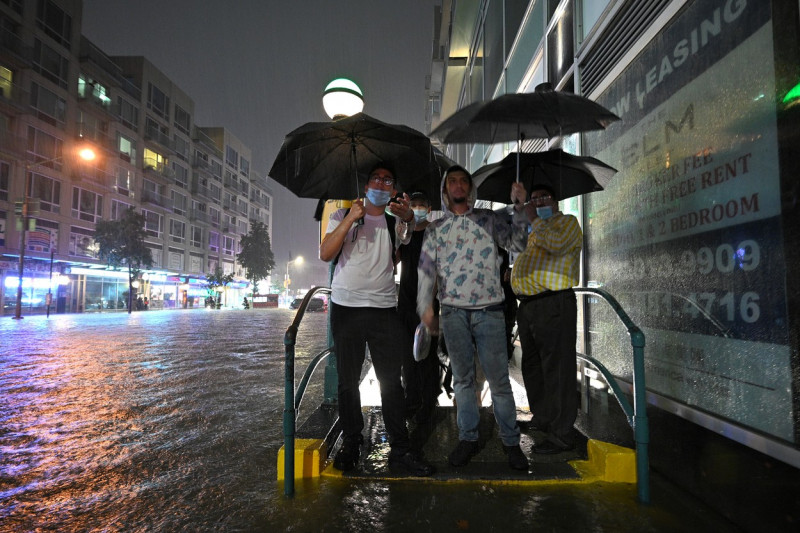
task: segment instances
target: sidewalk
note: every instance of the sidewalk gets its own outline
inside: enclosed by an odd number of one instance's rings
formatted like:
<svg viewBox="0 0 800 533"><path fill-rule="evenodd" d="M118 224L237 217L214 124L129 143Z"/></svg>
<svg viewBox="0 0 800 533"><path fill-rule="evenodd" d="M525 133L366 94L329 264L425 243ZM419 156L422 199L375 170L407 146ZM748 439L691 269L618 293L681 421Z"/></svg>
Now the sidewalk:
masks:
<svg viewBox="0 0 800 533"><path fill-rule="evenodd" d="M365 422L364 443L356 470L344 473L331 466L340 441L329 444L327 461L323 460L320 484L311 483L314 501L358 496L363 505L376 506L376 517L387 504L385 495L391 494L391 508L405 509L395 526L421 526L423 530L484 529L488 531L528 530L557 531L590 531L639 532L643 531L720 532L743 531L728 520L653 472L650 477L651 504L638 502L636 482L604 482L590 467L587 446L595 450L599 443L581 438L574 450L554 455L540 455L530 452L534 443L544 438L544 434L527 426L530 415L524 389L518 382L519 376L512 364L512 383L519 408L517 417L522 431L521 446L531 462L528 472L514 470L509 467L498 436L488 393L481 408L480 433L481 450L466 466L458 468L449 465L447 457L458 441L456 410L446 396L442 397L431 423L425 426L410 425L411 437L437 472L429 477L414 477L403 471L393 471L388 464L389 446L382 419L377 383L371 368L362 382L362 402ZM335 408L319 419L335 420ZM311 437L307 427L298 431L298 436Z"/></svg>

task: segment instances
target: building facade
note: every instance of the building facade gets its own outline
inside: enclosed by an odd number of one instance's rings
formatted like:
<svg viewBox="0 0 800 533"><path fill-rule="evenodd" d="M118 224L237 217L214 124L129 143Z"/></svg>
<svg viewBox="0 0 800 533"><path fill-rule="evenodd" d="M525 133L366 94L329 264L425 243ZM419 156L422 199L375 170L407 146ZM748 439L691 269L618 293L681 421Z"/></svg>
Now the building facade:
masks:
<svg viewBox="0 0 800 533"><path fill-rule="evenodd" d="M604 191L562 202L561 209L578 215L585 235L581 285L602 288L615 297L646 335L646 392L650 414L654 417L652 446L701 454L714 438L764 454L749 464L769 464L771 458L800 469L800 359L798 355L798 261L797 189L800 71L797 0L451 0L444 0L437 18L427 109L430 130L463 106L507 93L532 92L539 83L550 82L555 89L584 95L613 111L621 119L603 131L522 142L521 151L539 151L560 146L569 152L596 157L619 170ZM595 357L626 385L632 382L631 340L614 313L600 299L583 298L579 323L579 352ZM516 143L443 146L449 156L473 170L518 149ZM652 462L684 485L701 484L684 466L698 458L665 453ZM602 394L580 379L585 399ZM587 424L605 426L602 406ZM664 436L665 426L678 430L672 439ZM675 444L679 435L692 435L690 442ZM756 465L754 475L770 475ZM583 365L584 376L593 370Z"/></svg>
<svg viewBox="0 0 800 533"><path fill-rule="evenodd" d="M92 237L97 220L118 219L131 206L146 217L147 246L151 249L155 264L137 280L137 294L149 300L149 309L201 307L207 293L204 276L219 267L236 277L223 296L224 305L238 305L249 286L235 257L253 219L264 223L272 230L271 193L265 178L251 169L252 154L249 148L224 127L196 125L194 100L145 57L109 57L81 34L81 0L10 1L0 3L0 212L0 271L3 275L0 302L4 315L15 310L20 268L21 209L27 185L29 220L22 270L22 309L26 313L49 312L74 312L127 308L127 273L107 269L97 258L97 250ZM74 154L87 146L97 155L92 162L82 162Z"/></svg>

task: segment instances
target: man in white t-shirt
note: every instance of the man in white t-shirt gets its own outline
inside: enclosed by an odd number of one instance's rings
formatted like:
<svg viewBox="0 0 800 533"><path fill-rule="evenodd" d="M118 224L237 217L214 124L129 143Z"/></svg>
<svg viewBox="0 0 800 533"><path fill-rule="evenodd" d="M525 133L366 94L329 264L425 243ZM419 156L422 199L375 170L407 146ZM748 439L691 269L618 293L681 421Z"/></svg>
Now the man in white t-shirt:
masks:
<svg viewBox="0 0 800 533"><path fill-rule="evenodd" d="M411 349L396 310L393 239L389 231L394 231L385 215L389 201L396 194L394 174L389 164L381 163L372 168L365 188L366 200L355 200L349 210L340 209L331 215L325 237L320 246L320 258L324 261L337 261L332 282L330 314L338 374L338 408L344 441L334 460L334 466L343 471L353 470L358 462L364 425L361 409L359 385L367 345L380 386L382 412L391 448L388 460L390 467L403 467L413 475L430 476L435 469L422 458L418 450L412 450L405 419L404 393L401 381L401 367L405 351ZM388 210L399 219L398 230L402 242L415 223L408 196L404 195L398 202L389 204Z"/></svg>

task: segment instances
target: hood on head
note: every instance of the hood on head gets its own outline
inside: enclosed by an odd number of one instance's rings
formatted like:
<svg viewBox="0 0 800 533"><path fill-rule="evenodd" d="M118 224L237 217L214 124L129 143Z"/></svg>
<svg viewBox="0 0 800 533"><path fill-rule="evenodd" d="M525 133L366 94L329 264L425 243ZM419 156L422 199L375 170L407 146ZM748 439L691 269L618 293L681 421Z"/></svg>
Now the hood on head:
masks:
<svg viewBox="0 0 800 533"><path fill-rule="evenodd" d="M444 171L440 185L440 191L442 210L447 213L452 213L449 203L449 199L445 193L445 188L446 178L449 172L459 170L466 172L470 179L471 187L467 199L467 203L470 210L473 208L477 199L477 189L473 180L470 172L460 165L454 165Z"/></svg>

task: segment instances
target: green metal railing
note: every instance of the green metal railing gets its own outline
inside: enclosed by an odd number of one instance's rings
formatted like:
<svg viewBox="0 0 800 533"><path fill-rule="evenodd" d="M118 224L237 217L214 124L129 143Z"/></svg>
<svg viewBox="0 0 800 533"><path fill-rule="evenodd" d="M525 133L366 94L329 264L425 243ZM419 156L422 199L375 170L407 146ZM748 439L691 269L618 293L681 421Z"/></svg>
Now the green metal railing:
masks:
<svg viewBox="0 0 800 533"><path fill-rule="evenodd" d="M633 389L634 403L632 407L623 392L616 379L602 363L590 356L578 354L579 358L588 362L597 368L607 381L633 429L636 449L637 490L639 502L650 503L648 443L649 445L649 428L646 410L646 396L644 366L644 355L645 337L642 331L636 326L616 299L608 293L599 289L575 287L575 294L589 294L601 297L609 304L626 327L630 337L633 350ZM288 497L294 496L294 473L295 465L294 456L297 412L311 376L317 367L332 351L330 347L317 354L308 365L295 391L295 347L298 330L309 301L316 294L330 294L331 289L326 287L315 287L307 294L298 310L294 320L287 330L284 337L285 353L285 401L283 422L284 438L284 494Z"/></svg>
<svg viewBox="0 0 800 533"><path fill-rule="evenodd" d="M643 332L636 326L616 299L608 293L600 289L577 287L573 289L576 294L590 294L601 297L610 305L627 329L633 350L633 393L634 403L633 408L623 393L616 379L604 365L594 358L583 354L578 354L579 358L590 363L600 371L613 391L615 397L626 415L628 422L634 430L634 437L636 450L637 491L639 502L650 504L649 462L648 454L649 434L649 427L646 409L646 396L644 362L645 337Z"/></svg>
<svg viewBox="0 0 800 533"><path fill-rule="evenodd" d="M318 364L331 353L331 349L327 348L315 356L306 368L295 393L295 347L298 330L306 309L310 301L315 294L330 294L331 289L326 287L314 287L307 293L298 309L292 324L288 327L284 337L285 353L285 402L283 418L284 444L284 495L291 498L294 494L295 441L297 413L309 381Z"/></svg>

